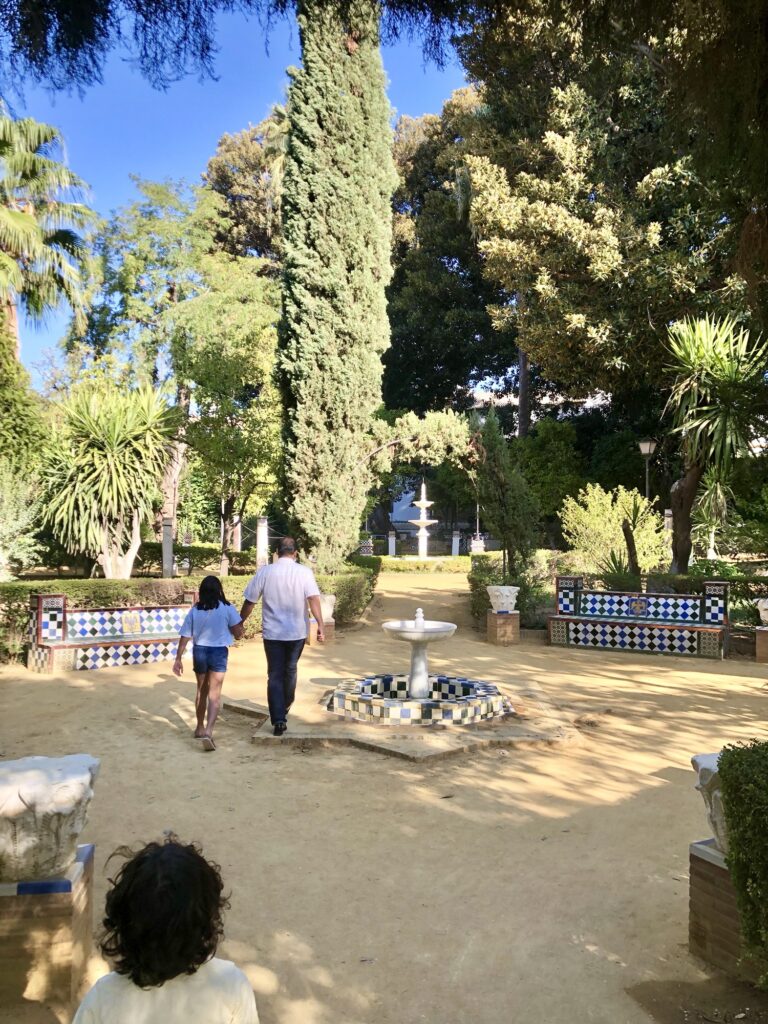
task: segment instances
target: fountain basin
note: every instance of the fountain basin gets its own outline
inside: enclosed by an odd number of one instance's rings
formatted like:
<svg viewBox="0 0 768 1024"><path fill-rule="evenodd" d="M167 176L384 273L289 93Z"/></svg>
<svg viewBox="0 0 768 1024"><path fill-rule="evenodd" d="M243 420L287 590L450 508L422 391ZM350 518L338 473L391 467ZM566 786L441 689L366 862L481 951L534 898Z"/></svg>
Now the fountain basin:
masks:
<svg viewBox="0 0 768 1024"><path fill-rule="evenodd" d="M511 705L494 684L460 677L428 676L428 695L420 699L409 697L409 676L404 675L379 675L342 683L330 696L327 706L329 712L349 720L373 724L403 727L413 725L422 727L431 726L466 725L501 717L511 712Z"/></svg>
<svg viewBox="0 0 768 1024"><path fill-rule="evenodd" d="M389 620L382 623L382 629L394 639L415 643L429 643L446 639L454 634L457 628L456 624L437 620Z"/></svg>

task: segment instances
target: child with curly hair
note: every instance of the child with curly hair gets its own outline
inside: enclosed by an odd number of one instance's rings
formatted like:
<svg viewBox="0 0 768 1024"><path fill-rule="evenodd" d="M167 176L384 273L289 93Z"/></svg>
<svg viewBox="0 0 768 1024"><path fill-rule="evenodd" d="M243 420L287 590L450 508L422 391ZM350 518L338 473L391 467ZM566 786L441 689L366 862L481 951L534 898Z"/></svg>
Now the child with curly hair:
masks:
<svg viewBox="0 0 768 1024"><path fill-rule="evenodd" d="M172 835L163 843L151 842L129 858L117 874L106 897L105 932L99 946L104 956L113 962L114 969L91 988L78 1010L72 1024L188 1024L193 1020L206 1024L259 1024L254 993L244 973L231 962L214 956L223 933L222 914L228 904L218 866L206 860L197 845L182 843ZM120 849L115 853L129 855L130 851Z"/></svg>

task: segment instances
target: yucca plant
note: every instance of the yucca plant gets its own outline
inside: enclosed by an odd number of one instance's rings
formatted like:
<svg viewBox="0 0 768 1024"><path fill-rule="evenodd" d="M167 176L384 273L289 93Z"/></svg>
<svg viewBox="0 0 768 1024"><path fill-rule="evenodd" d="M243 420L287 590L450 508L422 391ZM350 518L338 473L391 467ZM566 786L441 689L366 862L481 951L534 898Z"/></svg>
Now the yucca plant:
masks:
<svg viewBox="0 0 768 1024"><path fill-rule="evenodd" d="M768 362L768 341L751 338L748 331L730 317L718 319L709 317L683 320L670 327L668 347L672 360L669 370L676 375L666 407L673 420L673 432L681 436L685 473L672 487L671 500L673 515L673 572L686 573L691 552L692 510L700 483L710 466L722 480L727 476L736 457L749 453L750 442L768 431L768 386L765 381Z"/></svg>
<svg viewBox="0 0 768 1024"><path fill-rule="evenodd" d="M79 389L60 408L60 423L47 451L42 471L45 496L44 519L64 547L73 554L85 554L97 559L106 578L129 578L141 541L141 523L148 518L176 431L176 413L161 395L148 388L133 391L92 384Z"/></svg>

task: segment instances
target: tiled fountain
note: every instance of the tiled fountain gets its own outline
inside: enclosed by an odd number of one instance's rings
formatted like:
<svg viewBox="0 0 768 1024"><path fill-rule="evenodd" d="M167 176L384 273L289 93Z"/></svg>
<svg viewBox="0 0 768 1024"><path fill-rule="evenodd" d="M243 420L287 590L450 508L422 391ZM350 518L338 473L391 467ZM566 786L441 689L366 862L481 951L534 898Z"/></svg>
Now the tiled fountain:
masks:
<svg viewBox="0 0 768 1024"><path fill-rule="evenodd" d="M382 624L383 630L393 638L411 644L411 667L408 675L377 675L342 683L331 694L326 708L333 714L353 721L394 726L425 726L466 725L503 717L512 711L511 706L495 685L465 678L428 674L428 645L449 638L456 630L456 624L426 619L419 607L413 620L389 620Z"/></svg>

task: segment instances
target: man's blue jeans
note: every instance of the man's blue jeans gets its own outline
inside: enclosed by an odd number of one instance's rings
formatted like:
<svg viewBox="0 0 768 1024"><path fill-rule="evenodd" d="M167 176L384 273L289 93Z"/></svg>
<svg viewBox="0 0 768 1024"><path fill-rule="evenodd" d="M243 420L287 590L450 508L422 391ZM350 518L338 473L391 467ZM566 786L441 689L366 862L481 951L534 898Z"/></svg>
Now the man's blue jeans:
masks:
<svg viewBox="0 0 768 1024"><path fill-rule="evenodd" d="M306 641L302 639L286 641L263 639L268 667L268 703L272 725L286 722L288 712L294 700L297 680L297 666Z"/></svg>

